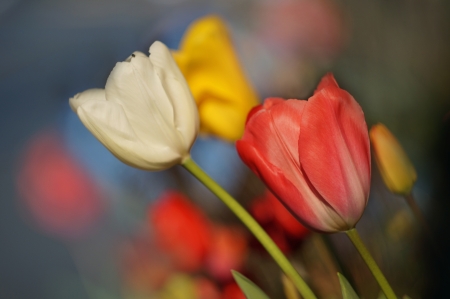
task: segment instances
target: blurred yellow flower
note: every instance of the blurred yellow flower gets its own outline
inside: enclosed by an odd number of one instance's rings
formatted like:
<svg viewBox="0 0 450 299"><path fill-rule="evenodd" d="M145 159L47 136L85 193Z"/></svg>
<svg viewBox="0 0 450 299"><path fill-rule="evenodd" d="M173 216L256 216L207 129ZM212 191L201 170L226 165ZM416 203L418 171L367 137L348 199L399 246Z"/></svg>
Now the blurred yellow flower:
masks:
<svg viewBox="0 0 450 299"><path fill-rule="evenodd" d="M197 20L186 30L178 51L173 51L173 56L186 79L198 106L200 117L200 132L215 135L228 141L235 141L242 136L247 115L251 108L258 104L258 96L245 75L234 50L228 29L222 20L216 16L207 16Z"/></svg>
<svg viewBox="0 0 450 299"><path fill-rule="evenodd" d="M374 151L374 156L383 179L389 190L394 193L404 195L409 195L417 178L417 175L415 169L405 152L393 134L382 124L375 124L370 131L370 138Z"/></svg>

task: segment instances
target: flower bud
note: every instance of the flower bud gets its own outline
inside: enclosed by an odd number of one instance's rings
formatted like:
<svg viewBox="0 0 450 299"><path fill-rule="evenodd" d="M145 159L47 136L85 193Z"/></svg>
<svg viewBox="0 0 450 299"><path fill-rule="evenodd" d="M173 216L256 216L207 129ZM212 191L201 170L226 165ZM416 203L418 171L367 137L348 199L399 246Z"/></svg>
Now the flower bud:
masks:
<svg viewBox="0 0 450 299"><path fill-rule="evenodd" d="M401 145L395 137L387 128L387 127L380 123L373 126L370 131L370 138L374 152L374 156L382 177L386 185L391 192L402 195L408 195L411 191L417 177L415 169Z"/></svg>
<svg viewBox="0 0 450 299"><path fill-rule="evenodd" d="M72 110L77 113L83 123L100 142L104 145L120 160L128 165L146 170L162 170L183 162L189 155L190 149L197 135L198 127L198 114L196 105L186 82L167 47L160 42L154 42L150 48L150 58L139 52L133 53L126 61L117 63L107 81L105 89L90 89L76 95L69 100Z"/></svg>
<svg viewBox="0 0 450 299"><path fill-rule="evenodd" d="M253 109L249 114L243 138L236 143L237 149L241 158L303 225L313 230L321 232L332 232L345 231L353 228L361 217L367 203L370 186L370 149L368 133L362 109L350 94L339 87L332 74L326 74L313 95L309 100L285 100L278 98L267 99L264 104Z"/></svg>

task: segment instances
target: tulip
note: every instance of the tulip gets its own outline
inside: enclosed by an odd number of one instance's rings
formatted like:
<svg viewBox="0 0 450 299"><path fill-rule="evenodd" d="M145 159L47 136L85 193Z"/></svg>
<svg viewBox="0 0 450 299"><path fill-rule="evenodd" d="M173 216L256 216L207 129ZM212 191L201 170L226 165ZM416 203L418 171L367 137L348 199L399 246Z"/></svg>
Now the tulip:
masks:
<svg viewBox="0 0 450 299"><path fill-rule="evenodd" d="M196 137L198 129L198 114L196 106L186 82L166 46L159 42L155 42L150 48L151 57L139 52L135 52L124 62L117 63L110 75L104 89L90 89L76 95L68 101L73 111L77 113L80 119L98 140L120 160L128 165L146 170L162 170L183 162L188 158L190 149Z"/></svg>
<svg viewBox="0 0 450 299"><path fill-rule="evenodd" d="M393 134L389 131L387 127L382 124L375 124L370 131L370 138L374 151L374 156L383 179L386 185L391 192L402 195L406 195L410 194L417 177L415 169L404 150Z"/></svg>
<svg viewBox="0 0 450 299"><path fill-rule="evenodd" d="M238 152L241 158L303 225L315 231L330 233L351 230L360 218L367 203L370 186L370 149L368 133L362 109L350 94L344 90L340 89L332 74L326 74L309 100L285 100L278 98L267 99L264 104L254 108L249 114L243 137L236 144Z"/></svg>
<svg viewBox="0 0 450 299"><path fill-rule="evenodd" d="M215 135L228 141L235 141L241 137L244 129L246 116L252 107L258 104L258 96L244 74L232 44L229 32L223 21L218 16L207 16L196 21L187 29L178 51L173 52L174 57L190 87L198 106L200 117L200 131L206 134Z"/></svg>

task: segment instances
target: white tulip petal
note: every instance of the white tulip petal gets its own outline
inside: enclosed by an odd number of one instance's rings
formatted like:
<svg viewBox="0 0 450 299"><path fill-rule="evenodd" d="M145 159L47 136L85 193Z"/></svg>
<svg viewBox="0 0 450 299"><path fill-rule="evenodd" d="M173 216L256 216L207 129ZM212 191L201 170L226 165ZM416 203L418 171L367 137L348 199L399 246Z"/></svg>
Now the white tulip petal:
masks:
<svg viewBox="0 0 450 299"><path fill-rule="evenodd" d="M119 159L124 162L135 167L152 170L156 170L169 167L180 162L180 155L164 144L153 143L149 144L145 143L138 139L126 116L122 107L118 104L106 101L91 101L83 105L78 111L78 115L83 123L94 135L98 139Z"/></svg>
<svg viewBox="0 0 450 299"><path fill-rule="evenodd" d="M96 129L94 133L100 133L105 127L109 131L113 131L115 136L121 140L137 141L138 139L125 114L121 106L118 104L106 101L94 101L86 101L78 110L78 114L80 118L85 125ZM95 124L84 123L94 119L95 119Z"/></svg>
<svg viewBox="0 0 450 299"><path fill-rule="evenodd" d="M174 115L175 127L182 135L184 147L190 147L195 139L198 131L199 124L199 120L197 107L187 83L172 56L168 48L163 43L156 41L150 48L150 59L160 79L162 86L167 94L168 98L172 99L172 104L174 108Z"/></svg>
<svg viewBox="0 0 450 299"><path fill-rule="evenodd" d="M122 106L128 119L136 134L142 140L151 140L168 145L178 151L182 150L184 147L177 132L173 128L173 121L166 118L168 117L173 120L172 111L157 103L162 100L171 105L167 99L158 99L154 93L149 87L148 83L158 79L148 58L144 58L144 54L136 54L132 57L130 62L117 63L109 77L105 88L107 101L114 102ZM152 85L161 87L161 82ZM145 78L141 75L145 72ZM136 67L139 63L142 66Z"/></svg>
<svg viewBox="0 0 450 299"><path fill-rule="evenodd" d="M133 53L125 62L117 63L108 78L105 89L91 89L77 95L69 100L71 108L76 112L83 123L116 157L128 165L147 170L162 170L180 163L187 157L197 134L199 123L196 105L185 80L168 50L163 44L156 42L150 49L153 53L150 58L139 52Z"/></svg>
<svg viewBox="0 0 450 299"><path fill-rule="evenodd" d="M88 101L105 101L106 99L105 94L105 90L103 89L89 89L85 91L77 94L72 98L69 99L69 104L72 110L72 111L76 112L78 108L79 107L83 104Z"/></svg>
<svg viewBox="0 0 450 299"><path fill-rule="evenodd" d="M148 56L140 52L135 52L130 59L130 63L137 75L138 83L144 95L148 96L148 100L153 102L154 106L152 109L156 107L157 113L161 114L162 118L168 122L168 126L174 127L173 105L162 85L158 76Z"/></svg>

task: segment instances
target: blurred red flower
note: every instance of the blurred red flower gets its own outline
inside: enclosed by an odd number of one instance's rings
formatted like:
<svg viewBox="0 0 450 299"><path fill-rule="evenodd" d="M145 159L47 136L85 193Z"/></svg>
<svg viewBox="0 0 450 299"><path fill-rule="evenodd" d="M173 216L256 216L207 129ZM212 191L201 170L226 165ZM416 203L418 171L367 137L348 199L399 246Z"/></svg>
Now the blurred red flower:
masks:
<svg viewBox="0 0 450 299"><path fill-rule="evenodd" d="M289 252L291 249L291 245L297 243L305 238L311 231L302 225L283 205L269 190L264 195L255 199L251 204L250 211L257 221L265 228L268 233L283 252Z"/></svg>
<svg viewBox="0 0 450 299"><path fill-rule="evenodd" d="M208 256L206 262L206 267L212 276L221 281L233 280L231 269L239 271L242 269L248 249L248 236L241 228L236 226L233 227L229 226L219 225L214 227L210 244Z"/></svg>
<svg viewBox="0 0 450 299"><path fill-rule="evenodd" d="M245 295L244 294L239 287L236 282L232 282L224 287L222 299L246 299Z"/></svg>
<svg viewBox="0 0 450 299"><path fill-rule="evenodd" d="M77 238L88 232L100 217L104 209L103 195L88 174L75 160L64 147L62 142L57 134L51 131L46 131L34 137L26 147L18 173L17 182L18 191L24 209L35 224L46 233L67 239Z"/></svg>
<svg viewBox="0 0 450 299"><path fill-rule="evenodd" d="M121 267L121 271L126 288L131 290L134 293L145 294L149 294L162 287L167 280L174 271L172 263L160 252L156 248L149 238L140 237L125 243L120 253Z"/></svg>
<svg viewBox="0 0 450 299"><path fill-rule="evenodd" d="M263 2L257 11L260 21L260 34L272 45L288 51L300 52L321 59L328 59L334 57L343 47L346 42L348 33L342 14L338 6L333 1L327 0L290 0L279 2Z"/></svg>
<svg viewBox="0 0 450 299"><path fill-rule="evenodd" d="M148 210L148 217L157 244L172 258L174 262L181 270L192 271L198 270L202 265L206 256L211 238L210 225L208 220L203 213L182 194L174 191L166 192L154 205L153 203Z"/></svg>
<svg viewBox="0 0 450 299"><path fill-rule="evenodd" d="M202 277L195 279L195 283L197 292L197 298L200 299L221 299L221 294L219 289L214 282L206 278Z"/></svg>

